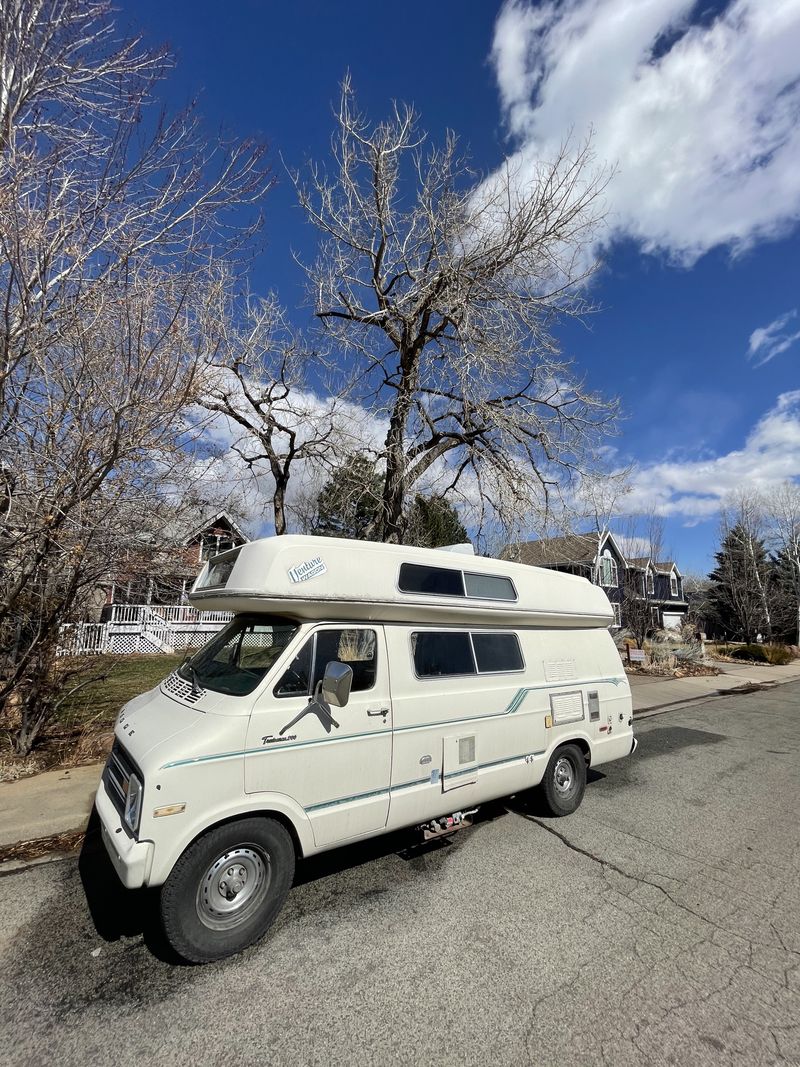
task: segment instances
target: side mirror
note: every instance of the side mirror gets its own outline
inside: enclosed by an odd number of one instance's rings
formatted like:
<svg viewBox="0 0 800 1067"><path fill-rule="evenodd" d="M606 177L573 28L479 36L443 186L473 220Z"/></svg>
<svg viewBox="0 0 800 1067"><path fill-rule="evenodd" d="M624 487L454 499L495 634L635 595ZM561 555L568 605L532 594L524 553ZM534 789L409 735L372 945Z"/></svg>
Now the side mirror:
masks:
<svg viewBox="0 0 800 1067"><path fill-rule="evenodd" d="M352 684L353 672L351 667L337 661L332 661L327 664L321 684L322 698L330 705L341 707L345 706L348 702Z"/></svg>

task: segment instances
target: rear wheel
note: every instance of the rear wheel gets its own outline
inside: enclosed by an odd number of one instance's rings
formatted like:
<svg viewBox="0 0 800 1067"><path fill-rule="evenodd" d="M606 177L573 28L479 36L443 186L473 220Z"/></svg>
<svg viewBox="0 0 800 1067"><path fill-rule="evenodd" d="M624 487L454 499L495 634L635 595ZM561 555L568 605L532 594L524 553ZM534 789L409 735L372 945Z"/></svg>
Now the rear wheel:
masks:
<svg viewBox="0 0 800 1067"><path fill-rule="evenodd" d="M171 946L182 958L195 963L205 963L240 952L263 936L280 911L292 882L295 863L294 845L287 830L275 819L252 817L217 827L198 838L181 856L161 890L161 914L164 931Z"/></svg>
<svg viewBox="0 0 800 1067"><path fill-rule="evenodd" d="M549 813L554 816L562 816L570 814L576 810L580 804L585 790L586 780L586 764L583 752L575 744L568 744L557 748L551 757L541 785L541 791Z"/></svg>

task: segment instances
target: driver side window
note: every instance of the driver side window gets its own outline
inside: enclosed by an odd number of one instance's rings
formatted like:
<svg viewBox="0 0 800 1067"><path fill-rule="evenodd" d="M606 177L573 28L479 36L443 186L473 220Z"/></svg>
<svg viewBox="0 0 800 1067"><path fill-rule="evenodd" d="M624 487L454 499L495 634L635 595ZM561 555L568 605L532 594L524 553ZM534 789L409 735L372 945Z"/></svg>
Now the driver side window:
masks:
<svg viewBox="0 0 800 1067"><path fill-rule="evenodd" d="M344 662L353 669L353 681L351 692L370 690L375 685L377 660L377 643L375 630L344 628L332 630L321 630L310 636L301 649L291 662L273 690L275 697L312 695L317 684L322 679L327 664L332 661Z"/></svg>

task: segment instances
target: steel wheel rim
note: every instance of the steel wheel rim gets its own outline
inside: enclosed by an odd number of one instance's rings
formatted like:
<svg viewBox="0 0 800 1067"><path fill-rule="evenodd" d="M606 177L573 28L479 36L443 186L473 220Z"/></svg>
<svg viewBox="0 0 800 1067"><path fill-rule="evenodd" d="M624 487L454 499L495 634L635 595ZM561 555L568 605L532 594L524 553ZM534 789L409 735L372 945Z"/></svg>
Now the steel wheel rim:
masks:
<svg viewBox="0 0 800 1067"><path fill-rule="evenodd" d="M207 869L199 884L196 899L196 908L199 919L208 928L214 930L228 930L246 922L264 903L271 881L271 864L269 855L257 845L249 844L229 849L217 857Z"/></svg>
<svg viewBox="0 0 800 1067"><path fill-rule="evenodd" d="M568 797L574 790L576 782L575 769L570 758L563 756L558 759L554 768L553 776L553 780L556 791L561 797Z"/></svg>

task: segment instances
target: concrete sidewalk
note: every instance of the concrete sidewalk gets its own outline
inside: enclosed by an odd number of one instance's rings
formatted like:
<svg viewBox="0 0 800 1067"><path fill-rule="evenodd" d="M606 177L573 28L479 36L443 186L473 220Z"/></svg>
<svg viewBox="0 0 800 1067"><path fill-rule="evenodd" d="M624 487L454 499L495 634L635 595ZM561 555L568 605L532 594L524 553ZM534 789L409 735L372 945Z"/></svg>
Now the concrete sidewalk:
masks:
<svg viewBox="0 0 800 1067"><path fill-rule="evenodd" d="M103 764L97 763L88 766L50 771L14 782L0 784L0 850L14 844L83 828L88 820ZM800 680L800 660L786 667L728 664L718 664L723 673L716 676L692 677L676 679L634 674L630 675L634 713L641 714L701 699L707 699L747 685L777 684Z"/></svg>
<svg viewBox="0 0 800 1067"><path fill-rule="evenodd" d="M749 664L716 664L723 673L715 676L672 678L634 674L629 675L634 712L639 714L695 700L712 697L746 686L784 683L800 680L800 660L786 666L769 666Z"/></svg>

